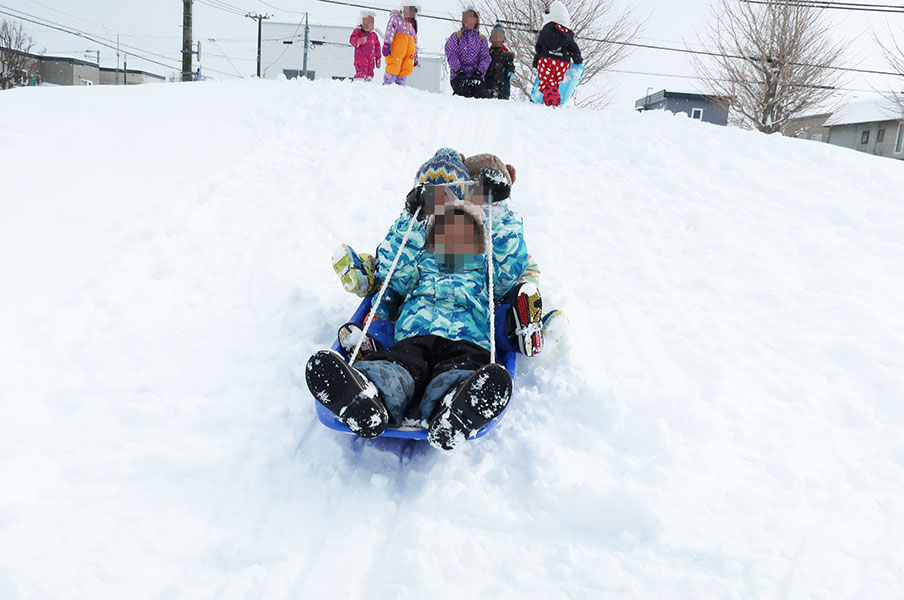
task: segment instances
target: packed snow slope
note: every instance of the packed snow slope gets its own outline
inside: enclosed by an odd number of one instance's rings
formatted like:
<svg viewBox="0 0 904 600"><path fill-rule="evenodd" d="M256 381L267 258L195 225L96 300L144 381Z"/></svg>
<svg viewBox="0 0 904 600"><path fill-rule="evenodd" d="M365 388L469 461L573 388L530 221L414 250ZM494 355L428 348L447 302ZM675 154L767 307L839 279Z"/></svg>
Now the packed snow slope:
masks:
<svg viewBox="0 0 904 600"><path fill-rule="evenodd" d="M120 88L23 89L0 95L0 598L437 598L901 598L904 580L904 163L813 143L712 126L664 113L598 112L454 98L374 85L250 81ZM330 252L343 240L363 251L374 248L400 210L418 165L444 145L468 154L493 151L518 168L513 197L524 218L528 246L541 265L544 303L568 312L571 332L559 355L519 361L520 375L508 415L491 434L450 455L392 440L365 441L322 428L304 383L303 364L316 349L326 346L357 304L330 270Z"/></svg>

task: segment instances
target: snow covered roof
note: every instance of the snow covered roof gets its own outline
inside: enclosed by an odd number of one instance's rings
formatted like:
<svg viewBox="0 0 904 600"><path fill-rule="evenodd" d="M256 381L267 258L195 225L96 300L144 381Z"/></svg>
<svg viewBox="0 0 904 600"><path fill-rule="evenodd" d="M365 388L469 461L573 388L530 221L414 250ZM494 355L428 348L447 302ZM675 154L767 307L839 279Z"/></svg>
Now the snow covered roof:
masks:
<svg viewBox="0 0 904 600"><path fill-rule="evenodd" d="M904 119L901 108L888 98L878 97L846 104L834 112L824 124L826 127L831 126L888 121Z"/></svg>

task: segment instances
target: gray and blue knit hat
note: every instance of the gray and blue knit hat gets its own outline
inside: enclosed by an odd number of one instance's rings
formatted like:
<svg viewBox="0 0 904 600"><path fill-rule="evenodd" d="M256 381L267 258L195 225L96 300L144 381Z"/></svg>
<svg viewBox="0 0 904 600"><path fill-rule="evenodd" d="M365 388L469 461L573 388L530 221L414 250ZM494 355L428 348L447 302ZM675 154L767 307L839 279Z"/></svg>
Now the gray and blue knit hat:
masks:
<svg viewBox="0 0 904 600"><path fill-rule="evenodd" d="M499 22L491 29L490 37L497 33L501 34L504 42L506 38L504 28Z"/></svg>

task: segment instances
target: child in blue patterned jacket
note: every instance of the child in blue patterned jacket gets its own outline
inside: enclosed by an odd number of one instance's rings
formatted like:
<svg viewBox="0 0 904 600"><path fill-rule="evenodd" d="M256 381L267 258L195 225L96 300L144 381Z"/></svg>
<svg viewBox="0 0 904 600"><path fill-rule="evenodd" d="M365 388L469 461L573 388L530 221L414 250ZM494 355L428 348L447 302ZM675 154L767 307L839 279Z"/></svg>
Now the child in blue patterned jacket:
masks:
<svg viewBox="0 0 904 600"><path fill-rule="evenodd" d="M412 221L417 190L424 185L438 185L480 179L481 174L493 173L489 181L484 181L492 190L493 203L484 206L485 218L491 216L494 239L506 231L506 223L520 218L511 206L508 196L515 179L515 169L492 154L479 154L466 159L454 149L442 148L420 167L415 177L415 187L406 200L406 208L389 230L375 257L365 254L358 255L350 246L343 244L333 257L333 265L346 290L362 297L377 292L401 246L401 241ZM496 336L504 350L517 351L528 357L539 354L543 347L543 332L546 325L562 315L558 310L542 316L542 303L538 289L540 272L537 264L530 256L517 285L504 301L509 310L499 310L497 315ZM381 346L390 346L393 340L385 332L393 318L393 301L381 306L377 314L378 320L370 330L372 337L365 341L362 352L368 352ZM425 224L421 219L413 225L403 252L410 254L425 245ZM343 341L356 339L360 326L350 322L340 329L340 342L353 348L355 343ZM502 250L494 255L495 263L504 263L508 258Z"/></svg>
<svg viewBox="0 0 904 600"><path fill-rule="evenodd" d="M449 451L503 412L511 396L512 380L505 368L491 361L490 329L495 300L501 299L516 283L529 262L520 219L511 214L493 224L492 248L486 248L485 213L483 207L467 202L463 187L451 186L455 199L436 205L435 212L425 220L424 244L400 246L396 269L388 276L387 310L400 314L395 325L395 344L386 350L370 353L352 367L339 354L329 349L318 352L307 362L306 381L316 400L339 417L353 432L364 437L377 437L389 426L400 426L407 413L427 425L429 442L436 447ZM392 231L379 251L395 249ZM493 255L492 279L488 278L489 257ZM420 205L413 212L421 215Z"/></svg>

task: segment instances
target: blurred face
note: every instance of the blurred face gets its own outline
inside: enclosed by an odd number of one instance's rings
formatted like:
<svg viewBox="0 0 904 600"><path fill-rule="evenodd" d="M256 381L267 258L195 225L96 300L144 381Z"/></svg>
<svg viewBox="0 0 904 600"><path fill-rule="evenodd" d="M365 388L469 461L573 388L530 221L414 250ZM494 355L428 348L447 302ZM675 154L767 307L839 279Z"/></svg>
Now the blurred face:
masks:
<svg viewBox="0 0 904 600"><path fill-rule="evenodd" d="M504 42L504 35L498 32L491 35L490 40L491 46L497 48L503 46Z"/></svg>
<svg viewBox="0 0 904 600"><path fill-rule="evenodd" d="M453 214L437 220L435 232L434 251L438 259L448 263L448 257L470 257L482 253L482 240L476 235L473 218L468 215L460 214Z"/></svg>
<svg viewBox="0 0 904 600"><path fill-rule="evenodd" d="M406 18L412 18L416 17L416 7L414 6L406 6L404 7L403 16Z"/></svg>
<svg viewBox="0 0 904 600"><path fill-rule="evenodd" d="M364 30L369 31L373 31L374 27L374 17L370 16L363 17L362 24Z"/></svg>
<svg viewBox="0 0 904 600"><path fill-rule="evenodd" d="M466 29L475 29L477 25L478 19L477 15L472 11L466 11L463 15L462 19L463 25Z"/></svg>

